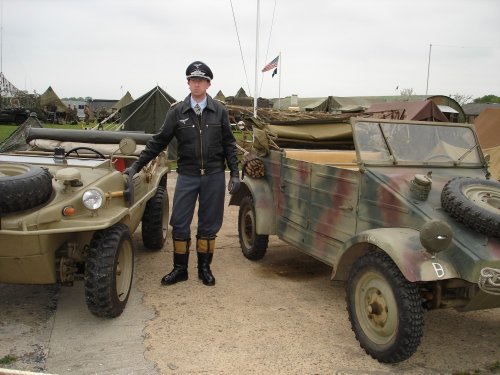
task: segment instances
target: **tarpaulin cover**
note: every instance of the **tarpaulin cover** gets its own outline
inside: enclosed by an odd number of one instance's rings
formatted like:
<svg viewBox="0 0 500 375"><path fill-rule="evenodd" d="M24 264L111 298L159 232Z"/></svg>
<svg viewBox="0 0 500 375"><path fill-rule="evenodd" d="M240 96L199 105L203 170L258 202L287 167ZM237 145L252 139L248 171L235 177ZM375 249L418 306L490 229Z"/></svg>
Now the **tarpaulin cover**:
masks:
<svg viewBox="0 0 500 375"><path fill-rule="evenodd" d="M487 108L477 117L474 123L479 139L482 148L490 148L500 146L500 109L494 108Z"/></svg>
<svg viewBox="0 0 500 375"><path fill-rule="evenodd" d="M35 128L43 128L42 123L35 117L29 116L27 120L16 129L10 136L0 143L0 152L5 152L25 150L29 147L28 146L26 139L30 129Z"/></svg>

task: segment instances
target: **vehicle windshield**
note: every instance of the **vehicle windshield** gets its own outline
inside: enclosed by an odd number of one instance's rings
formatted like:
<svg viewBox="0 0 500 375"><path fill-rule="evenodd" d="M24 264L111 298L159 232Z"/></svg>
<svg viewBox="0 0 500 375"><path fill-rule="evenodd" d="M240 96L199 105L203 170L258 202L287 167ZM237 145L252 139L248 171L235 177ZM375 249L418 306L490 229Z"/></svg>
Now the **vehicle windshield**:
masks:
<svg viewBox="0 0 500 375"><path fill-rule="evenodd" d="M363 122L355 122L354 129L356 142L362 161L370 163L381 163L421 165L437 164L450 165L480 165L481 161L475 136L471 128L460 126L429 124L414 124L375 122Z"/></svg>

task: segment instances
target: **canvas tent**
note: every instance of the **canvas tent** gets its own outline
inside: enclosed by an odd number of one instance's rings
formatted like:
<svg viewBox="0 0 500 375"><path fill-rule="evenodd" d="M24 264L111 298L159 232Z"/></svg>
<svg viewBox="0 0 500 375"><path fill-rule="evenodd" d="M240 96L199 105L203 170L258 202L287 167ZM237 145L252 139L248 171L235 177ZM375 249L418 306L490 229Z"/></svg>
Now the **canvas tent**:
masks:
<svg viewBox="0 0 500 375"><path fill-rule="evenodd" d="M47 90L40 96L40 105L42 109L51 105L55 105L57 109L56 112L64 113L66 111L66 107L64 104L54 91L50 85Z"/></svg>
<svg viewBox="0 0 500 375"><path fill-rule="evenodd" d="M254 107L254 98L247 95L244 89L240 87L235 96L229 96L225 97L225 102L230 105L241 106ZM258 97L257 100L257 108L271 108L271 103L269 99Z"/></svg>
<svg viewBox="0 0 500 375"><path fill-rule="evenodd" d="M121 108L121 119L124 131L143 131L146 133L157 133L160 129L165 119L167 111L176 100L162 89L158 85L148 92L127 105Z"/></svg>
<svg viewBox="0 0 500 375"><path fill-rule="evenodd" d="M474 125L475 125L479 140L484 153L490 155L490 172L495 180L500 180L500 109L496 108L486 108L476 119Z"/></svg>
<svg viewBox="0 0 500 375"><path fill-rule="evenodd" d="M297 95L293 95L282 98L280 100L274 99L273 109L283 110L287 110L291 108L296 108L298 107L300 111L316 111L329 112L331 107L330 102L330 97L299 98Z"/></svg>
<svg viewBox="0 0 500 375"><path fill-rule="evenodd" d="M125 95L111 107L112 111L114 112L119 110L125 106L133 102L134 101L133 98L129 92L128 90Z"/></svg>
<svg viewBox="0 0 500 375"><path fill-rule="evenodd" d="M214 98L215 99L220 101L225 102L226 98L224 94L223 94L221 90L220 89Z"/></svg>
<svg viewBox="0 0 500 375"><path fill-rule="evenodd" d="M380 118L401 119L419 121L429 121L448 122L448 120L433 101L429 100L420 100L416 101L407 101L383 103L372 104L364 113L375 117Z"/></svg>

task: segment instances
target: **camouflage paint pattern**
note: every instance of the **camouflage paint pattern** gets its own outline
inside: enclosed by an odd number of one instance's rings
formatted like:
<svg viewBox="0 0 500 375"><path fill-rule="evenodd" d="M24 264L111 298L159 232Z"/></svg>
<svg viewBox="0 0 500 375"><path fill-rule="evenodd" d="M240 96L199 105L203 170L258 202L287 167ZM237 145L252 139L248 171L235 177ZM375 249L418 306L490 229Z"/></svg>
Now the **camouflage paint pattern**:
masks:
<svg viewBox="0 0 500 375"><path fill-rule="evenodd" d="M240 194L251 193L255 204L257 222L264 221L263 215L275 221L276 233L257 225L256 234L274 234L306 253L333 267L332 277L345 280L355 259L371 249L381 249L391 257L409 282L429 282L449 280L463 280L464 285L477 283L482 268L487 267L500 269L500 239L483 235L472 230L452 218L441 206L440 198L443 187L451 179L457 177L472 177L485 179L486 163L480 150L469 146L468 142L478 142L472 127L447 124L435 131L447 133L443 137L462 135L466 141L458 145L445 142L431 146L440 150L426 162L404 157L405 149L414 152L409 145L392 144L394 158L376 148L364 154L362 141L358 139L354 120L353 125L354 142L356 146L357 164L336 165L335 161L320 164L287 156L287 150L273 151L263 159L267 175L258 182L260 189L255 189L256 181L246 176L242 183L249 187ZM453 241L447 249L436 253L429 251L422 245L419 237L422 226L433 219L449 223L453 233ZM464 309L500 307L500 296L487 295L476 289L476 299L471 298ZM383 128L387 125L384 134L389 145L396 140L400 129L390 129L391 121L359 119L370 132L373 127ZM430 175L432 182L428 189L428 197L423 199L412 191L412 183L416 175ZM421 148L434 141L434 127L441 126L428 122L422 142ZM404 128L404 135L409 137L421 130L412 126ZM377 141L371 133L366 142L371 148ZM229 204L238 204L240 197L234 197ZM346 154L354 151L337 151ZM261 186L265 181L267 189ZM273 228L269 223L265 228ZM375 155L380 158L369 159ZM385 144L381 136L381 145ZM311 150L311 156L317 151Z"/></svg>

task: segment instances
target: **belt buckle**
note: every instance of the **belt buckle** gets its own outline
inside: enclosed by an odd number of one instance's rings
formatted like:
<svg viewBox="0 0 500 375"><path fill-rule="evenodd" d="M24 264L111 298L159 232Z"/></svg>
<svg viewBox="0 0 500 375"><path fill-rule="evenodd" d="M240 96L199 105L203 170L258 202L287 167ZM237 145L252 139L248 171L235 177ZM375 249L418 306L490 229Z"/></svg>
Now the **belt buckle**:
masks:
<svg viewBox="0 0 500 375"><path fill-rule="evenodd" d="M200 174L203 176L205 173L205 169L200 169Z"/></svg>

